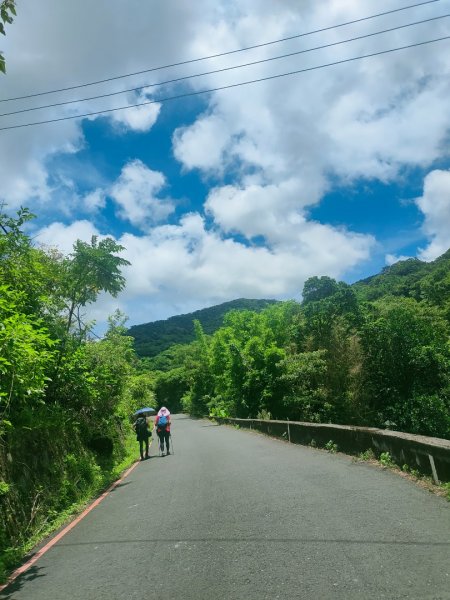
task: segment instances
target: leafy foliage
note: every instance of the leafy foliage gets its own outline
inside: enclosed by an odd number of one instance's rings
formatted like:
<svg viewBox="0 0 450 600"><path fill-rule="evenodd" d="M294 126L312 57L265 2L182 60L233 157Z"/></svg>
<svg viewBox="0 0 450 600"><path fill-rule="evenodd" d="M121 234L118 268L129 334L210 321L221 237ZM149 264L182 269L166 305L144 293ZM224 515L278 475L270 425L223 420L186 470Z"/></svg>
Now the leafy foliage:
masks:
<svg viewBox="0 0 450 600"><path fill-rule="evenodd" d="M275 418L378 426L441 437L450 437L450 384L449 303L450 251L432 263L409 260L386 269L378 276L351 286L327 277L313 277L305 282L302 305L292 302L274 304L257 313L247 310L231 311L225 315L222 326L208 336L197 321L197 340L189 345L175 346L149 361L164 365L166 379L172 374L182 385L176 395L184 388L183 407L193 414L250 417L270 413Z"/></svg>
<svg viewBox="0 0 450 600"><path fill-rule="evenodd" d="M124 282L120 269L128 263L116 255L123 249L112 240L92 240L90 244L76 242L72 256L64 257L50 249L35 248L22 229L34 215L22 208L15 217L0 213L0 369L0 520L2 524L0 535L0 573L20 556L20 550L62 512L91 495L107 482L126 455L131 431L129 416L139 399L130 397L127 393L136 375L136 359L132 338L125 335L124 318L119 312L110 318L108 330L103 339L94 342L89 335L89 327L82 322L81 308L95 300L101 291L114 295L123 288Z"/></svg>
<svg viewBox="0 0 450 600"><path fill-rule="evenodd" d="M0 213L0 522L0 570L12 564L22 549L60 515L104 485L127 456L131 436L130 415L144 405L168 404L173 412L181 408L194 415L202 415L284 419L377 426L450 439L450 251L432 263L409 260L392 266L377 276L350 286L327 277L313 277L305 283L302 302L236 301L162 322L125 329L126 317L119 312L110 317L108 330L101 340L92 339L82 311L103 292L116 296L126 283L121 270L129 264L119 256L123 248L110 239L75 243L72 254L66 258L54 250L34 247L23 230L33 214L22 208L14 218ZM135 347L148 356L140 361L135 352ZM338 449L332 440L326 446L331 453Z"/></svg>
<svg viewBox="0 0 450 600"><path fill-rule="evenodd" d="M4 24L11 24L13 21L13 17L16 16L16 4L15 0L2 0L0 4L0 33L4 35L6 34ZM6 65L4 57L0 51L0 72L6 73Z"/></svg>

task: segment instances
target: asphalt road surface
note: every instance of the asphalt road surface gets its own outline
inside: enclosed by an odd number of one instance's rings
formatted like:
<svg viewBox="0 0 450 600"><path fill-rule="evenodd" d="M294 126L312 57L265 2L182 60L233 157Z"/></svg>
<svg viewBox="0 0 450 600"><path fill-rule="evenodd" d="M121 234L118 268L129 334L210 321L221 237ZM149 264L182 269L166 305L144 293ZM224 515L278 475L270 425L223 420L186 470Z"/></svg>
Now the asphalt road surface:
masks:
<svg viewBox="0 0 450 600"><path fill-rule="evenodd" d="M412 598L419 600L450 599L450 504L392 473L336 455L272 439L257 433L177 416L172 427L175 455L159 458L153 441L150 460L142 462L108 497L1 594L1 598L21 600L124 600L131 599L192 600L254 600L277 599L352 600Z"/></svg>

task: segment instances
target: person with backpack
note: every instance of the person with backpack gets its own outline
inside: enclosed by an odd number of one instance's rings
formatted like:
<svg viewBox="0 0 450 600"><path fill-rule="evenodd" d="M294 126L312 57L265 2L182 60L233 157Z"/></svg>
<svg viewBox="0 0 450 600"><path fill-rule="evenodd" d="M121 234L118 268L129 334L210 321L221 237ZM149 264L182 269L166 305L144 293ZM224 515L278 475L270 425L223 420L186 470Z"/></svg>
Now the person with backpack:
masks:
<svg viewBox="0 0 450 600"><path fill-rule="evenodd" d="M151 436L151 432L148 426L148 420L144 414L139 414L133 426L136 433L136 438L139 443L140 454L141 460L148 459L149 457L149 437ZM144 445L145 447L145 456L144 453Z"/></svg>
<svg viewBox="0 0 450 600"><path fill-rule="evenodd" d="M155 421L155 426L159 440L161 455L164 456L164 451L166 447L167 455L170 455L170 428L171 424L170 419L170 413L168 409L163 406L158 412Z"/></svg>

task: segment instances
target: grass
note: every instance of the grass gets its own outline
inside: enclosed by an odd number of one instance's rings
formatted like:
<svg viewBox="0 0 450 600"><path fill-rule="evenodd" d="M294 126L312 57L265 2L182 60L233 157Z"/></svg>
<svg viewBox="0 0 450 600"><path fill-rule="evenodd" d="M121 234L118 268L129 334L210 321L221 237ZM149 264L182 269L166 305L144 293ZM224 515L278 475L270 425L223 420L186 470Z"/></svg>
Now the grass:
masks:
<svg viewBox="0 0 450 600"><path fill-rule="evenodd" d="M325 450L327 450L329 452L334 454L335 453L338 451L338 447L336 443L332 440L329 440L325 445Z"/></svg>
<svg viewBox="0 0 450 600"><path fill-rule="evenodd" d="M381 465L387 468L392 468L396 467L396 465L391 456L389 452L384 452L380 454L379 461Z"/></svg>
<svg viewBox="0 0 450 600"><path fill-rule="evenodd" d="M124 455L121 461L115 465L105 465L101 472L102 476L95 488L90 490L82 497L62 511L54 512L49 512L45 520L40 524L39 528L30 535L27 540L22 543L5 549L0 556L0 583L4 583L14 568L18 566L34 547L83 511L90 503L102 493L115 481L120 477L122 473L136 461L138 452L134 435L130 435L125 441Z"/></svg>
<svg viewBox="0 0 450 600"><path fill-rule="evenodd" d="M411 468L408 464L403 464L401 467L394 462L389 452L381 453L377 460L374 451L370 448L360 454L353 460L357 460L370 463L370 464L388 469L395 473L427 490L432 493L445 498L450 502L450 483L444 483L436 484L431 477L423 474L415 468Z"/></svg>

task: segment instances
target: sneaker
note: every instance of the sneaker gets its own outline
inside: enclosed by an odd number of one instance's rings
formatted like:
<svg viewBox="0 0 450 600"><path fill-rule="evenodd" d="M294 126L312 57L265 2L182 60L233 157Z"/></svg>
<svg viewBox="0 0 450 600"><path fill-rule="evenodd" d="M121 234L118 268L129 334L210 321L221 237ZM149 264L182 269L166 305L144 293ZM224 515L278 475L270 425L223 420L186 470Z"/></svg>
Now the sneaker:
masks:
<svg viewBox="0 0 450 600"><path fill-rule="evenodd" d="M167 454L168 455L170 455L170 451L168 449Z"/></svg>

